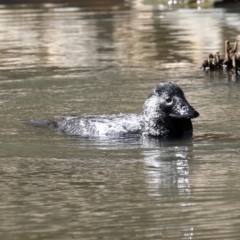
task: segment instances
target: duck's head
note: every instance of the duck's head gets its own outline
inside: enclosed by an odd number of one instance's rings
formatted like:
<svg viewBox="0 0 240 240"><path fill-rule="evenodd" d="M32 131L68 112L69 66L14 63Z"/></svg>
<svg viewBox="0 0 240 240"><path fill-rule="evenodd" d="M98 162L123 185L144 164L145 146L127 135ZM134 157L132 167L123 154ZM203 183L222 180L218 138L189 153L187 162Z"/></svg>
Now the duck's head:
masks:
<svg viewBox="0 0 240 240"><path fill-rule="evenodd" d="M175 131L184 132L184 126L180 126L188 122L192 123L190 119L198 117L199 113L190 105L186 99L182 90L177 84L170 82L162 83L156 86L152 91L148 98L145 102L143 106L143 119L142 121L143 131L145 131L151 135L157 136L162 134L163 129L168 129L168 131Z"/></svg>
<svg viewBox="0 0 240 240"><path fill-rule="evenodd" d="M190 105L186 99L182 90L177 84L170 82L166 83L163 83L155 87L149 97L150 98L154 97L153 98L157 97L159 102L158 107L165 115L166 117L177 118L181 118L190 119L195 118L199 116L199 113Z"/></svg>

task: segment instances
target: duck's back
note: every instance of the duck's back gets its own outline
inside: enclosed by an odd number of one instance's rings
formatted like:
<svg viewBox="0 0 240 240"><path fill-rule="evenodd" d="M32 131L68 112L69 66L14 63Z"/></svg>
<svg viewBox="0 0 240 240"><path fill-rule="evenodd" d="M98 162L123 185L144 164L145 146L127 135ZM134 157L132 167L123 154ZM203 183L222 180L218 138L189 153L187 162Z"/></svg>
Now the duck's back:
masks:
<svg viewBox="0 0 240 240"><path fill-rule="evenodd" d="M109 115L91 116L87 116L77 117L75 116L63 118L63 119L57 122L58 130L69 135L84 137L115 137L124 136L130 134L141 134L141 128L140 123L141 119L141 115L135 114L120 114L118 115Z"/></svg>

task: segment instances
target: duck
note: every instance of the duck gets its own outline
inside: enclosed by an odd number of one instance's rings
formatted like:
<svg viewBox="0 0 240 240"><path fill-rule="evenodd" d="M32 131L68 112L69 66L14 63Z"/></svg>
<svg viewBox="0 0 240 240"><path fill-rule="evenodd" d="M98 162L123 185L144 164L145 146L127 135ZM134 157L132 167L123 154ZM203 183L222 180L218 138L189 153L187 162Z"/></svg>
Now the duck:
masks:
<svg viewBox="0 0 240 240"><path fill-rule="evenodd" d="M150 94L143 105L141 114L125 114L99 115L73 116L65 117L57 121L47 120L26 120L23 122L38 127L51 127L67 135L86 138L119 138L133 136L139 136L143 138L156 138L161 140L182 139L192 138L193 134L193 128L191 119L198 117L199 113L188 103L182 90L176 83L170 82L165 82L159 84L153 88Z"/></svg>

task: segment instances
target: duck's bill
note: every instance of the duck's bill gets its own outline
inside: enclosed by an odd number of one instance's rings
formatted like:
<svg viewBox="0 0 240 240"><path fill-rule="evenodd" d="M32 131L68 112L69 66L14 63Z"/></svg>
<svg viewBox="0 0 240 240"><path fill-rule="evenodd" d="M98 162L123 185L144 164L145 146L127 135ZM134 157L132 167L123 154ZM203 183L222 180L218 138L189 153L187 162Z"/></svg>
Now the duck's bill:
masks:
<svg viewBox="0 0 240 240"><path fill-rule="evenodd" d="M192 106L187 103L184 103L182 102L178 104L172 109L172 111L169 115L170 117L177 118L183 118L190 119L198 117L200 115Z"/></svg>

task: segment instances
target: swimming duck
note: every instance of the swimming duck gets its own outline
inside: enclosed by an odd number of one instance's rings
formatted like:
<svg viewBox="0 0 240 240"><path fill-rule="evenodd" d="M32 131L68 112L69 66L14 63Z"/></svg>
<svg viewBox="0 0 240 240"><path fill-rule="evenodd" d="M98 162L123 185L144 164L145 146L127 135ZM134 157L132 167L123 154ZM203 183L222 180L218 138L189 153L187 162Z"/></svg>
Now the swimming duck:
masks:
<svg viewBox="0 0 240 240"><path fill-rule="evenodd" d="M181 88L176 83L168 82L159 84L155 87L143 105L142 114L127 114L109 115L87 116L74 116L66 117L58 121L44 120L28 120L23 122L40 127L52 127L68 135L82 137L90 137L88 138L99 137L113 138L120 137L126 137L130 135L140 135L144 138L152 137L164 140L187 138L191 138L193 134L193 129L191 119L199 116L199 114L187 101Z"/></svg>

